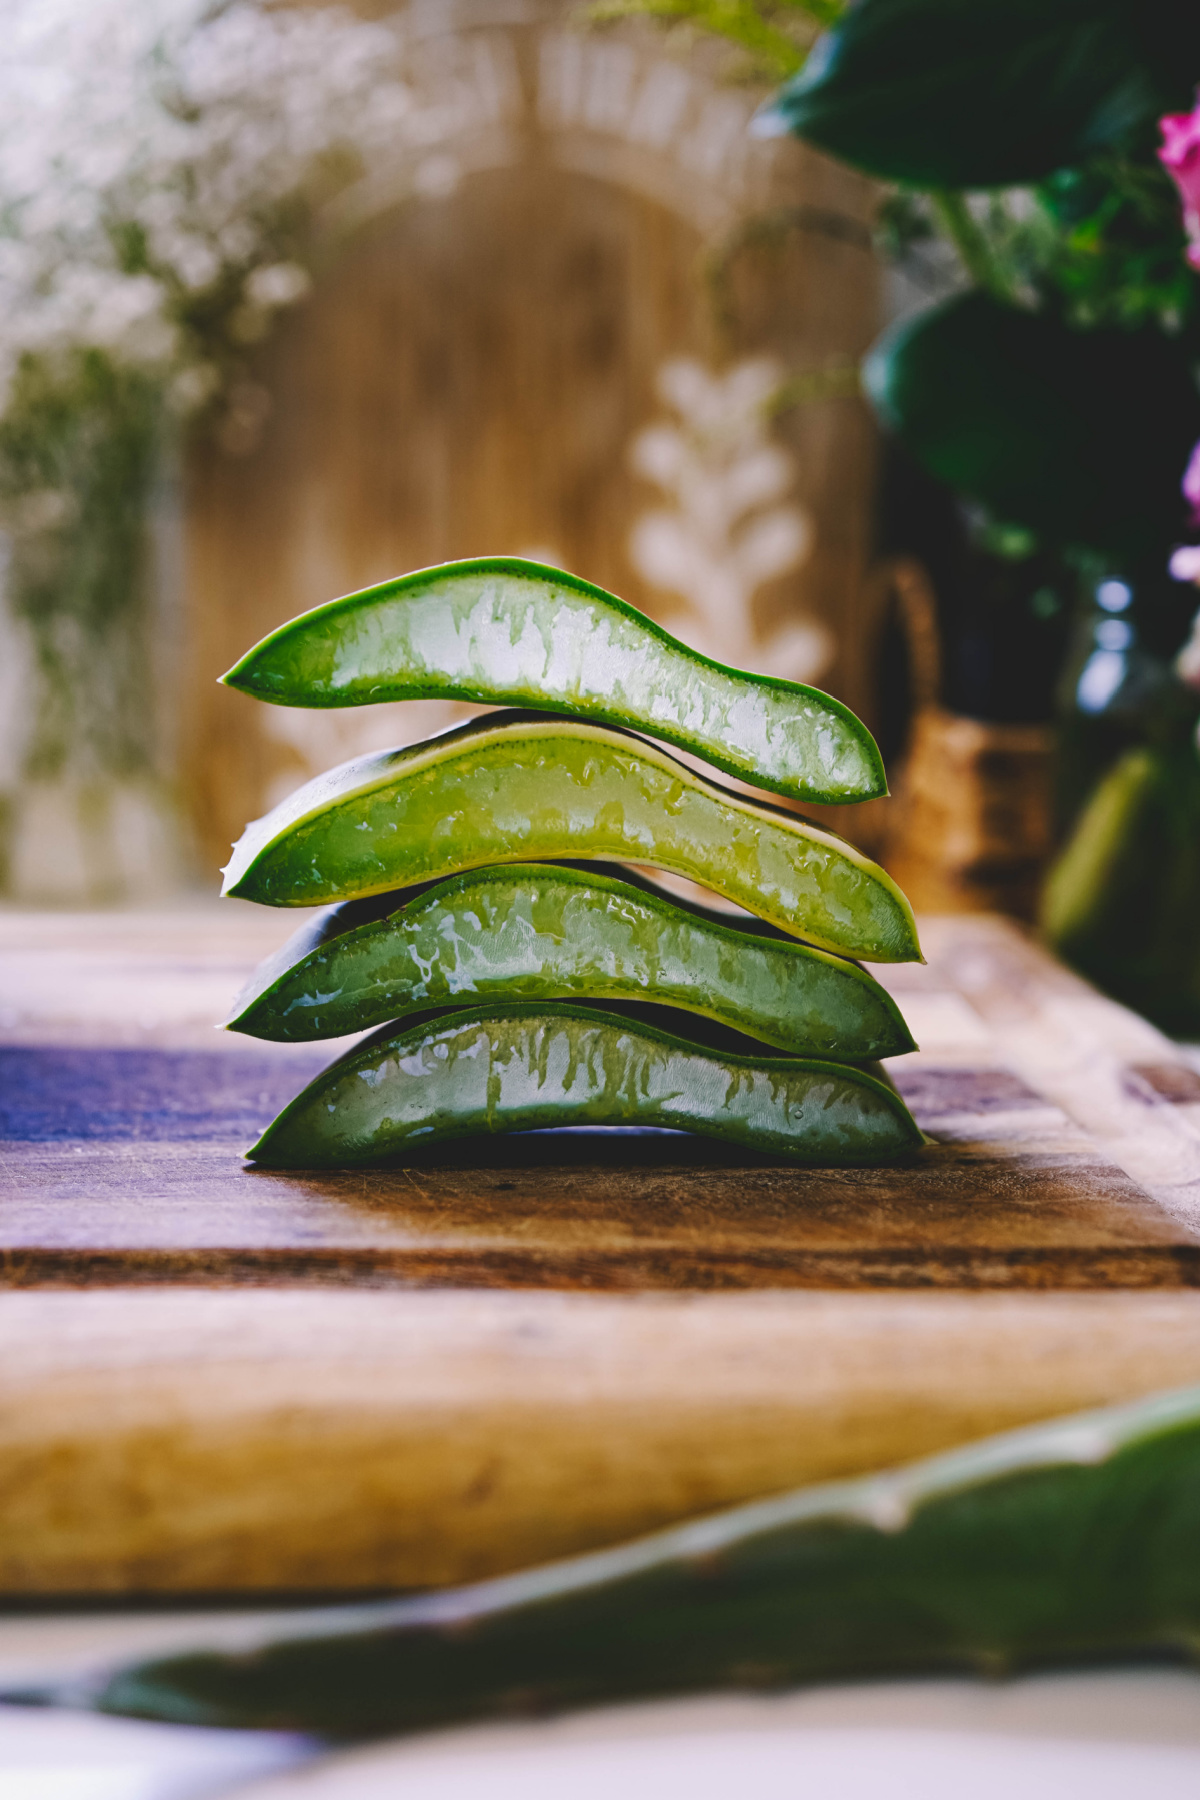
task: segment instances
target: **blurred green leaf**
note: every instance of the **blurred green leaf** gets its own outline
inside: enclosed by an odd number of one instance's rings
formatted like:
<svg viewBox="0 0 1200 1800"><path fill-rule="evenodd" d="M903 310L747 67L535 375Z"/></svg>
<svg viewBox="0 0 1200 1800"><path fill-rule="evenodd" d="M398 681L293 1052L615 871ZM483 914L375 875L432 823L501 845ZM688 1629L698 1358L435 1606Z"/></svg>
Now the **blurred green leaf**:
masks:
<svg viewBox="0 0 1200 1800"><path fill-rule="evenodd" d="M1146 1015L1163 1030L1192 1038L1200 1031L1200 934L1196 931L1200 903L1200 765L1190 735L1182 743L1139 747L1126 752L1094 790L1046 884L1041 925L1051 947L1106 992ZM1194 697L1181 694L1177 703L1181 711L1192 701L1188 723L1194 718Z"/></svg>
<svg viewBox="0 0 1200 1800"><path fill-rule="evenodd" d="M863 378L878 411L928 470L951 487L983 503L998 518L1043 534L1054 543L1087 546L1119 560L1155 554L1184 528L1184 508L1178 485L1191 448L1200 435L1200 403L1183 346L1152 329L1074 331L1049 314L1021 311L974 291L926 311L886 334L867 359Z"/></svg>
<svg viewBox="0 0 1200 1800"><path fill-rule="evenodd" d="M129 776L153 765L153 714L145 699L152 687L146 621L148 546L145 514L157 472L165 422L162 388L155 372L126 367L100 349L84 349L52 359L26 354L15 369L0 425L0 520L7 540L6 601L10 612L29 630L35 657L35 727L25 751L25 774L54 779L68 768L93 780L98 770Z"/></svg>
<svg viewBox="0 0 1200 1800"><path fill-rule="evenodd" d="M788 130L876 175L925 187L980 187L1031 181L1123 140L1161 111L1190 104L1192 86L1200 74L1200 7L1188 0L861 0L816 45L803 70L786 85L763 116L766 125Z"/></svg>

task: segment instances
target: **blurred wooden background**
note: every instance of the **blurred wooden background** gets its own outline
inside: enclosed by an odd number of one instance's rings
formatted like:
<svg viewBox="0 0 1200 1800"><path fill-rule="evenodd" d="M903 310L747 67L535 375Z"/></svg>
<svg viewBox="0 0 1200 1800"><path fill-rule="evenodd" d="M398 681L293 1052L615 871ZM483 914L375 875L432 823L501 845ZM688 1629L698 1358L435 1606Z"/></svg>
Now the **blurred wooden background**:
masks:
<svg viewBox="0 0 1200 1800"><path fill-rule="evenodd" d="M184 791L207 875L247 821L311 773L360 750L425 734L455 716L441 703L320 715L260 706L214 685L217 675L259 636L295 613L362 585L441 560L488 553L537 553L612 588L704 646L705 624L694 603L641 573L629 546L639 519L674 502L633 467L634 443L649 425L686 426L659 385L663 365L686 358L707 377L717 414L734 393L714 384L766 357L783 392L756 422L718 417L708 436L742 432L746 456L768 447L760 498L731 519L725 549L745 597L744 660L767 668L790 643L793 663L870 717L879 584L866 581L875 434L847 375L880 326L880 275L868 241L870 184L790 140L754 141L745 129L759 95L729 83L722 53L637 25L581 30L573 0L414 0L407 13L408 61L427 123L425 150L371 171L329 221L329 271L261 353L219 444L194 448L185 473L186 688L182 721Z"/></svg>

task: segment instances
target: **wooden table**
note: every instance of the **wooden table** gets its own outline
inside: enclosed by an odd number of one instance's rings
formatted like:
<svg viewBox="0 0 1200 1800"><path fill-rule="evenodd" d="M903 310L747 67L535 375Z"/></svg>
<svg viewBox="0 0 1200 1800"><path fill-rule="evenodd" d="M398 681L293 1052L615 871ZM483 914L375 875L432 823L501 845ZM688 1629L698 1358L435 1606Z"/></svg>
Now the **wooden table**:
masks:
<svg viewBox="0 0 1200 1800"><path fill-rule="evenodd" d="M906 1170L801 1172L672 1137L526 1139L374 1173L316 1175L252 1172L238 1154L261 1123L331 1055L330 1046L275 1048L212 1033L246 970L296 921L234 903L144 915L0 915L0 1370L0 1592L33 1595L361 1590L454 1581L589 1546L755 1494L887 1463L1038 1417L1200 1379L1200 1066L1144 1023L1085 988L1003 921L925 920L928 967L884 971L923 1048L891 1068L934 1144Z"/></svg>

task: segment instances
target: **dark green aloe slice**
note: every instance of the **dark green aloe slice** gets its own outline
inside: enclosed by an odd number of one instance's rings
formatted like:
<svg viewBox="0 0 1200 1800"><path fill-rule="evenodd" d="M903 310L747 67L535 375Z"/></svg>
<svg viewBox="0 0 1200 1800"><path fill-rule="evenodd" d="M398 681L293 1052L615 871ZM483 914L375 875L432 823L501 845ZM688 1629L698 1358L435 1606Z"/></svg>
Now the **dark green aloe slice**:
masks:
<svg viewBox="0 0 1200 1800"><path fill-rule="evenodd" d="M782 928L827 950L887 962L920 959L911 907L890 876L851 845L793 812L726 791L645 740L610 727L532 713L488 716L417 745L362 757L315 779L245 831L227 868L224 893L269 904L307 906L366 896L490 864L574 858L642 862L694 879Z"/></svg>
<svg viewBox="0 0 1200 1800"><path fill-rule="evenodd" d="M517 1003L466 1008L419 1024L377 1034L322 1073L269 1125L248 1156L267 1167L338 1167L387 1161L446 1139L570 1126L643 1126L683 1130L812 1165L868 1165L891 1161L920 1147L923 1137L894 1088L866 1070L826 1061L741 1055L685 1040L635 1018L559 1003Z"/></svg>
<svg viewBox="0 0 1200 1800"><path fill-rule="evenodd" d="M291 1727L343 1734L422 1729L467 1719L731 1685L741 1687L966 1668L991 1674L1016 1667L1159 1655L1194 1658L1200 1638L1200 1388L994 1437L887 1474L823 1485L746 1505L618 1547L456 1590L301 1613L251 1628L228 1622L207 1626L189 1651L112 1669L47 1692L6 1696L203 1725Z"/></svg>
<svg viewBox="0 0 1200 1800"><path fill-rule="evenodd" d="M481 1000L651 1000L707 1017L791 1053L856 1062L899 1054L916 1048L899 1010L887 991L858 965L775 935L751 934L641 886L594 871L545 865L508 865L455 876L411 897L396 894L386 916L355 921L356 903L330 909L302 929L260 968L235 1005L229 1028L258 1038L303 1041L348 1034L434 1006Z"/></svg>
<svg viewBox="0 0 1200 1800"><path fill-rule="evenodd" d="M486 703L550 709L641 730L700 756L728 773L793 798L853 803L887 793L883 764L872 736L848 708L820 690L764 675L732 670L693 651L624 601L577 577L529 560L491 557L435 566L336 600L280 627L244 656L223 680L264 701L303 707L334 707L434 696Z"/></svg>

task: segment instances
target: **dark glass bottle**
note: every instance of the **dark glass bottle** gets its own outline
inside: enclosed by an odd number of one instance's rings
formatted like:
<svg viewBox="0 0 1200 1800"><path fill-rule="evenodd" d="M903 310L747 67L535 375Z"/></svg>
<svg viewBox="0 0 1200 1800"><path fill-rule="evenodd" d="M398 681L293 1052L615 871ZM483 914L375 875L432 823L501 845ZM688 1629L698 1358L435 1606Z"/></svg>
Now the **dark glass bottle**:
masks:
<svg viewBox="0 0 1200 1800"><path fill-rule="evenodd" d="M1164 570L1142 581L1109 573L1090 580L1064 680L1058 798L1065 845L1045 884L1042 919L1045 936L1064 959L1107 992L1177 1035L1200 1036L1200 760L1196 738L1200 693L1180 679L1173 664L1196 608L1197 594L1167 577Z"/></svg>
<svg viewBox="0 0 1200 1800"><path fill-rule="evenodd" d="M1198 697L1175 676L1173 660L1185 640L1197 600L1196 591L1169 578L1165 551L1160 566L1147 571L1115 572L1094 567L1081 571L1079 606L1059 689L1059 750L1057 762L1056 811L1059 836L1065 840L1096 785L1124 753L1138 746L1179 747L1187 742L1196 716Z"/></svg>

